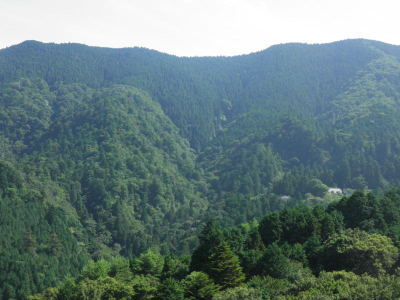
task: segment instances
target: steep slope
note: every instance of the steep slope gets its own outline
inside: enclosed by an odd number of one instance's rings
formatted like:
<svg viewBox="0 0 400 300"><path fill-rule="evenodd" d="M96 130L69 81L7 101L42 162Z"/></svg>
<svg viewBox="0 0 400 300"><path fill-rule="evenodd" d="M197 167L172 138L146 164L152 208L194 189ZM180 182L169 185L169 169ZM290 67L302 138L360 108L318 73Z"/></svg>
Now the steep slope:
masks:
<svg viewBox="0 0 400 300"><path fill-rule="evenodd" d="M22 299L33 292L37 292L50 285L55 284L66 276L77 274L89 258L85 245L84 229L79 222L74 210L69 203L62 190L54 186L47 185L37 181L32 176L26 178L10 164L0 161L0 270L0 299Z"/></svg>
<svg viewBox="0 0 400 300"><path fill-rule="evenodd" d="M312 184L306 183L310 179L315 178L329 185L351 188L379 188L398 183L399 157L399 92L400 80L399 57L392 47L380 43L368 41L347 41L342 43L314 46L318 48L333 47L335 56L338 60L337 75L332 71L336 65L327 67L327 61L315 70L308 70L308 51L298 58L298 64L303 63L303 75L296 73L295 63L290 64L292 70L277 76L293 76L294 80L288 82L288 88L279 85L277 81L269 87L267 82L259 86L265 89L264 95L272 93L276 86L289 93L284 99L279 93L270 98L266 97L258 102L243 100L245 104L253 108L227 121L219 134L205 151L201 159L217 177L213 179L220 192L225 182L246 181L249 190L243 194L248 197L260 193L259 182L263 181L259 174L266 173L273 165L282 165L281 172L276 171L273 179L263 183L262 187L277 194L294 196L300 198L313 191ZM256 147L270 148L275 159L271 160L266 168L264 163L253 163L258 156L257 151L243 155L238 155L243 148L249 150ZM357 69L354 64L344 60L346 56L339 50L347 43L351 47L353 55L360 55ZM232 159L237 159L241 165L252 166L243 172L238 168L231 172ZM288 51L283 44L281 53L283 55ZM288 47L306 48L302 45L289 45ZM257 80L264 80L266 76L260 76ZM232 100L229 107L236 107ZM321 56L327 60L330 56ZM295 87L302 80L302 85ZM361 54L369 53L366 57Z"/></svg>
<svg viewBox="0 0 400 300"><path fill-rule="evenodd" d="M28 176L32 174L45 182L54 182L60 185L69 193L70 201L77 210L81 217L93 218L100 223L95 230L105 230L105 236L111 235L109 231L123 232L125 238L107 240L106 244L114 242L121 242L128 253L137 252L151 244L169 240L169 246L176 245L173 239L179 229L169 227L177 220L184 217L186 222L194 222L190 218L196 215L208 205L201 199L197 191L201 185L196 178L200 177L194 167L194 156L185 140L180 137L175 126L163 113L158 104L151 100L148 95L135 88L126 86L117 86L101 89L91 89L84 85L58 85L51 92L44 81L24 79L2 88L2 127L7 129L2 132L3 138L9 140L12 148L18 156L21 167ZM143 232L139 242L131 241L130 228L134 232ZM117 214L114 224L103 224L103 216L109 222L113 214ZM129 223L129 220L137 220L136 229L134 224L118 224L124 221ZM122 229L118 230L117 226L126 226ZM21 102L16 110L15 104Z"/></svg>
<svg viewBox="0 0 400 300"><path fill-rule="evenodd" d="M180 58L141 48L110 49L74 44L46 44L30 41L0 51L0 81L8 81L22 77L36 77L44 79L50 85L61 81L67 83L84 83L94 87L106 86L115 83L129 84L147 91L160 103L167 114L189 140L195 149L203 148L216 134L220 127L224 125L226 118L235 117L250 110L263 108L271 112L270 117L278 113L306 113L323 110L325 102L331 100L343 90L355 73L379 55L371 47L376 44L382 46L380 43L361 40L350 40L341 42L323 45L290 44L271 47L264 51L248 55L233 57Z"/></svg>
<svg viewBox="0 0 400 300"><path fill-rule="evenodd" d="M81 84L59 84L50 89L43 80L22 79L2 86L0 98L2 150L8 148L14 157L7 157L25 180L14 184L12 180L18 177L6 169L0 176L2 192L0 199L1 213L0 226L2 233L0 240L2 252L0 263L7 272L1 280L6 286L2 294L6 298L19 289L18 296L35 292L69 274L73 275L89 257L105 257L119 253L129 256L137 254L150 247L157 247L163 252L188 252L195 244L194 234L196 227L208 205L200 193L205 184L199 180L200 176L194 167L194 155L188 146L188 142L179 136L177 128L163 113L158 103L154 102L147 94L133 87L120 85L107 88L93 89ZM22 261L26 266L20 267L15 261ZM18 288L22 281L26 286ZM45 271L47 263L52 265Z"/></svg>
<svg viewBox="0 0 400 300"><path fill-rule="evenodd" d="M397 174L398 125L398 63L400 55L399 47L368 40L349 40L323 45L288 44L275 46L257 53L235 57L180 58L141 48L111 49L72 44L55 45L29 41L0 51L0 80L6 82L21 76L41 78L54 89L59 83L83 83L94 89L118 83L133 85L148 91L178 128L181 133L200 154L199 163L211 174L212 188L207 195L215 201L223 200L222 191L228 191L248 197L271 192L302 197L309 188L300 186L304 177L314 177L329 185L359 188L367 186L377 188L398 182ZM47 129L48 107L30 107L42 114L28 126ZM27 119L16 123L14 135L24 134ZM237 188L235 182L241 181L247 174L246 187ZM273 174L263 170L266 163L274 170ZM257 155L269 157L260 159L261 163L255 163ZM265 155L254 149L268 149ZM13 125L8 125L5 131L12 130ZM34 137L28 133L26 142ZM22 145L14 145L14 152ZM29 107L29 102L20 105ZM15 114L13 120L19 120Z"/></svg>
<svg viewBox="0 0 400 300"><path fill-rule="evenodd" d="M0 51L0 81L7 82L22 76L41 78L53 89L57 89L58 83L83 83L95 89L118 83L137 86L147 91L161 106L163 110L179 129L179 134L187 138L200 155L198 159L202 168L207 170L211 187L207 195L214 202L224 201L223 193L242 194L241 203L247 198L272 192L301 197L311 189L302 183L307 176L323 181L324 184L356 188L368 187L377 188L397 183L398 154L398 63L400 56L399 47L369 40L349 40L329 44L317 45L292 44L278 45L257 53L235 57L180 58L141 48L111 49L74 44L46 44L30 41ZM16 102L13 114L4 131L14 130L13 136L21 136L29 128L48 129L49 108L44 104L32 104L28 101ZM21 119L18 115L20 105L38 114L34 119ZM4 146L13 155L25 146L17 143L12 150ZM35 136L29 133L24 138L27 144Z"/></svg>
<svg viewBox="0 0 400 300"><path fill-rule="evenodd" d="M71 83L83 83L95 88L107 86L115 83L132 85L147 91L162 105L165 112L172 118L174 122L191 141L195 147L200 147L201 144L215 135L215 130L213 125L214 107L213 101L217 99L215 86L209 85L207 79L201 74L197 74L197 70L190 65L192 61L141 48L112 49L93 47L77 44L45 44L33 41L29 41L0 51L0 81L5 82L23 77L44 79L48 84L52 85L58 82Z"/></svg>

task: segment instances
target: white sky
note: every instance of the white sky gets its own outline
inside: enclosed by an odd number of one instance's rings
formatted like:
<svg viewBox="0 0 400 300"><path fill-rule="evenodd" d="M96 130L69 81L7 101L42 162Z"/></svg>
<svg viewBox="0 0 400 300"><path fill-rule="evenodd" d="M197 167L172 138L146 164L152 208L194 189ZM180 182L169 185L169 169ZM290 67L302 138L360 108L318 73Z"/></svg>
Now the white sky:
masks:
<svg viewBox="0 0 400 300"><path fill-rule="evenodd" d="M252 52L264 49L273 44L292 42L323 43L350 38L365 38L378 40L394 44L400 44L400 0L229 0L0 0L0 49L32 38L44 42L76 42L91 45L111 47L126 47L141 46L181 56L210 55L234 55Z"/></svg>

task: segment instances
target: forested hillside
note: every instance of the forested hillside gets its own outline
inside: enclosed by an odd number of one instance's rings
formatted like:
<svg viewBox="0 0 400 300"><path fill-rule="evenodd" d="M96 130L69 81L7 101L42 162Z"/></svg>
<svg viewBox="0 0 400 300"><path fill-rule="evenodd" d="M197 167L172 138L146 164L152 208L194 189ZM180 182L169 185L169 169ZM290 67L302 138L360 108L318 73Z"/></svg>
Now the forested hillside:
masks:
<svg viewBox="0 0 400 300"><path fill-rule="evenodd" d="M0 231L1 297L21 299L61 280L67 275L76 276L88 259L108 259L117 255L134 257L151 248L163 254L189 254L198 244L197 233L207 219L214 218L223 226L233 226L262 218L266 213L304 204L308 206L326 205L338 197L327 194L328 187L382 191L400 183L400 47L367 40L348 40L324 45L287 44L274 46L256 53L233 57L177 57L142 48L108 49L75 44L47 44L31 41L0 50ZM396 225L378 229L398 245ZM353 225L365 231L376 232L366 225ZM245 270L251 263L242 261ZM310 266L315 272L322 267Z"/></svg>
<svg viewBox="0 0 400 300"><path fill-rule="evenodd" d="M79 276L67 279L57 286L29 298L31 300L108 299L209 299L219 300L306 299L397 299L400 295L399 260L399 236L398 228L400 220L400 194L397 189L378 197L370 193L356 192L350 197L346 197L325 207L321 206L309 207L301 206L267 214L260 223L254 222L231 228L221 229L215 222L209 222L205 225L199 237L200 243L191 256L161 256L158 251L150 250L130 260L119 257L108 260L90 261L83 269Z"/></svg>

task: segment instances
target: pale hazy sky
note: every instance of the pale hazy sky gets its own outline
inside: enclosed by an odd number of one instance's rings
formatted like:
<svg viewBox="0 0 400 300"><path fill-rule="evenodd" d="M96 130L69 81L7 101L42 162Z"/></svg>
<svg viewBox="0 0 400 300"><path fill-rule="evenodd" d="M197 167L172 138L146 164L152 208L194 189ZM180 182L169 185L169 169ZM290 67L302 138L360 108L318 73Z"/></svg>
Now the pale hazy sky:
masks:
<svg viewBox="0 0 400 300"><path fill-rule="evenodd" d="M292 42L323 43L350 38L365 38L378 40L394 44L400 44L400 0L201 0L0 0L0 49L32 38L44 42L76 42L91 45L113 47L126 47L141 46L173 54L186 56L203 55L234 55L252 52L264 49L273 44Z"/></svg>

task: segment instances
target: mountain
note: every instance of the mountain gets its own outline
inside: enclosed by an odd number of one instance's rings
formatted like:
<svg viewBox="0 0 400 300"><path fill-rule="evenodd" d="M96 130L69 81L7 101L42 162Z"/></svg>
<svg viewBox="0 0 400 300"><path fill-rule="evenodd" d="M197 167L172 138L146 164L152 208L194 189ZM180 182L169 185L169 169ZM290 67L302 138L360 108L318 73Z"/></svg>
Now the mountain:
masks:
<svg viewBox="0 0 400 300"><path fill-rule="evenodd" d="M2 253L0 263L8 275L1 278L3 298L18 297L36 292L69 274L75 275L89 257L98 258L121 254L127 256L136 255L153 246L163 253L187 253L197 245L196 232L205 219L216 218L226 225L235 225L263 216L266 212L294 205L306 198L321 201L328 186L356 189L383 189L400 183L400 47L369 40L346 40L329 44L316 45L294 44L277 45L256 53L233 57L177 57L142 48L109 49L75 44L47 44L31 41L0 50L0 189L0 220Z"/></svg>

